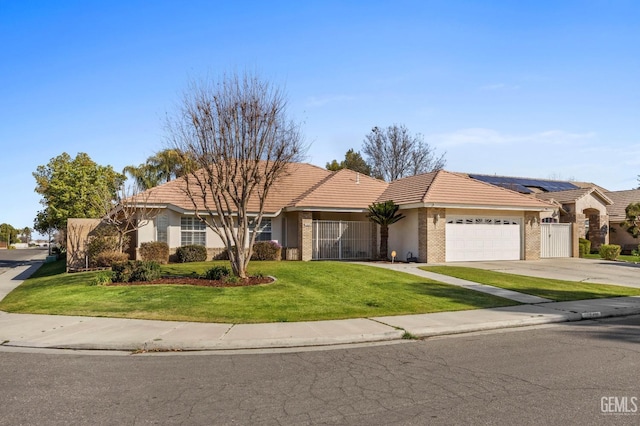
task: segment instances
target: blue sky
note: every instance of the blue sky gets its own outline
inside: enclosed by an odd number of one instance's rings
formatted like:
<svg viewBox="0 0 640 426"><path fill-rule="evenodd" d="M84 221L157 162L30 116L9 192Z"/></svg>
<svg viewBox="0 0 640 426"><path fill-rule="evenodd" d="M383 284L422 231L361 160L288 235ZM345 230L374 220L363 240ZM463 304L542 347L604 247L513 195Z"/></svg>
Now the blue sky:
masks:
<svg viewBox="0 0 640 426"><path fill-rule="evenodd" d="M252 69L287 90L290 116L303 123L310 163L323 166L334 158L341 160L348 148L360 149L365 136L373 126L404 125L447 156L447 169L452 171L591 181L613 191L636 187L640 166L640 2L632 1L230 1L26 1L0 0L0 141L2 148L0 159L0 221L18 227L31 226L40 205L32 172L58 154L85 152L96 162L120 170L127 165L140 163L164 146L163 117L174 109L189 79L217 75L230 70Z"/></svg>

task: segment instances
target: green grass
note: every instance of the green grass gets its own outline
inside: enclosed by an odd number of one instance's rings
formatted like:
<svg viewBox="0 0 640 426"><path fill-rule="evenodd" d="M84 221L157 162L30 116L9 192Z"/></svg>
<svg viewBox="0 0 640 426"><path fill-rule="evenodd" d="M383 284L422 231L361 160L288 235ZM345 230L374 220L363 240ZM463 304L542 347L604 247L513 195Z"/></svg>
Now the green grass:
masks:
<svg viewBox="0 0 640 426"><path fill-rule="evenodd" d="M427 266L420 269L432 272L493 286L541 297L557 301L565 301L640 295L640 289L613 285L589 283L540 278L490 271L481 269L453 266Z"/></svg>
<svg viewBox="0 0 640 426"><path fill-rule="evenodd" d="M248 323L323 320L450 311L516 305L516 302L402 273L369 266L335 262L251 262L249 273L275 276L277 281L270 284L249 287L221 288L161 285L145 286L105 286L91 285L98 272L66 274L62 263L47 264L0 302L0 309L9 312L119 317L207 322ZM200 274L217 264L229 264L225 262L204 262L162 266L165 274L179 275Z"/></svg>
<svg viewBox="0 0 640 426"><path fill-rule="evenodd" d="M619 255L617 259L619 261L629 262L634 263L640 262L640 256L626 255ZM587 254L583 257L590 259L594 259L603 260L599 254Z"/></svg>

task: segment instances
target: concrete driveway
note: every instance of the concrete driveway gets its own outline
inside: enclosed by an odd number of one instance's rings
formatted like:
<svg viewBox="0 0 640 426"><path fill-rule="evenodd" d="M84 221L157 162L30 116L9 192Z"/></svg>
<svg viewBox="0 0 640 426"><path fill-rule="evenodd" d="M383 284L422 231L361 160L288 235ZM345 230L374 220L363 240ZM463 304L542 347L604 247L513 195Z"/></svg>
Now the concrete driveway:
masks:
<svg viewBox="0 0 640 426"><path fill-rule="evenodd" d="M560 259L543 259L535 261L500 261L478 262L453 262L446 264L452 266L464 266L515 274L554 279L621 285L640 288L640 264L607 261L598 259L564 258Z"/></svg>

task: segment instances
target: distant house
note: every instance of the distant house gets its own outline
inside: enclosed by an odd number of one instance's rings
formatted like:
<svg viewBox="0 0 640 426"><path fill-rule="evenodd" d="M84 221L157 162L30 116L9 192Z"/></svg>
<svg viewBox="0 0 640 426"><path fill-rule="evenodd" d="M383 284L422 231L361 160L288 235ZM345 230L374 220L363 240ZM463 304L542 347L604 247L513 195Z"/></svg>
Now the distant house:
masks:
<svg viewBox="0 0 640 426"><path fill-rule="evenodd" d="M607 195L613 202L608 211L611 231L610 236L610 243L620 245L627 254L632 250L637 249L640 244L640 239L634 237L621 226L626 217L625 209L630 204L640 202L640 188L633 190L607 192Z"/></svg>

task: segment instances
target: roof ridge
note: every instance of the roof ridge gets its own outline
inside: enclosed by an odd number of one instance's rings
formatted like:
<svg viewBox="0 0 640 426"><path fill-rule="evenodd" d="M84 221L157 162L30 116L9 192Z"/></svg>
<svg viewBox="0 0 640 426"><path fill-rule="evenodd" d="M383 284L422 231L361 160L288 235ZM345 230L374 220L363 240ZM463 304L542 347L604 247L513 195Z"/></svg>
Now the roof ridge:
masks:
<svg viewBox="0 0 640 426"><path fill-rule="evenodd" d="M453 173L449 172L448 172L443 169L440 169L435 171L424 173L425 174L433 173L434 175L429 184L425 190L421 198L422 202L426 202L427 197L429 193L429 191L434 185L434 184L439 177L442 173L440 172L451 174Z"/></svg>

